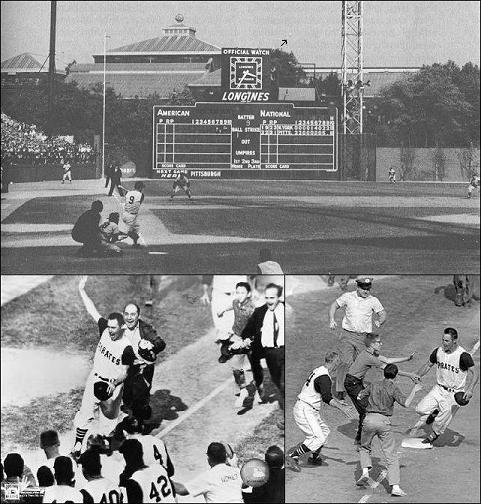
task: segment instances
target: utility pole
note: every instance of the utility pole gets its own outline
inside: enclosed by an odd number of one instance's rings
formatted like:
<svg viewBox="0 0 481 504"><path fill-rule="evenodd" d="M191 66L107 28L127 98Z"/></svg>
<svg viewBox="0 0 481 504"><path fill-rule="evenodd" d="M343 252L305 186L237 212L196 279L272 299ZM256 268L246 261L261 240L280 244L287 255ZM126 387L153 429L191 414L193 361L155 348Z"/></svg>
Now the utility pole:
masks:
<svg viewBox="0 0 481 504"><path fill-rule="evenodd" d="M53 118L55 103L55 75L56 71L55 64L55 55L56 51L55 47L56 39L56 1L52 0L51 2L50 36L49 61L48 86L48 107L47 128L47 132L49 136L52 134L53 128Z"/></svg>

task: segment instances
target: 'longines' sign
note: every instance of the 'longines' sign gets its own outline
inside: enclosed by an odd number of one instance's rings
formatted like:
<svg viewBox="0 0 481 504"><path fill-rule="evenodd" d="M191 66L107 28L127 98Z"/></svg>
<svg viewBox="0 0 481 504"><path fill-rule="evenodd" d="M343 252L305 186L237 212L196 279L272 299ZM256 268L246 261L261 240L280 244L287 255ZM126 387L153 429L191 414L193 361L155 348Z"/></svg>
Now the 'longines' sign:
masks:
<svg viewBox="0 0 481 504"><path fill-rule="evenodd" d="M270 49L238 48L222 48L222 63L221 78L222 96L221 100L224 102L267 102L275 99L272 92L272 87L270 53Z"/></svg>

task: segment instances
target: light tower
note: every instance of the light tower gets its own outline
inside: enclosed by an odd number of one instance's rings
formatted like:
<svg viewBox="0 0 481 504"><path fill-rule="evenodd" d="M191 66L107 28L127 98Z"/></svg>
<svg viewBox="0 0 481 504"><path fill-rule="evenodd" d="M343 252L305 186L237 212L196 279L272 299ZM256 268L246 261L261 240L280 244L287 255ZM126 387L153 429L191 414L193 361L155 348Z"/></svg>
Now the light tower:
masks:
<svg viewBox="0 0 481 504"><path fill-rule="evenodd" d="M363 131L363 93L364 89L363 78L363 21L362 17L363 1L342 1L342 77L343 113L342 122L344 134L362 135Z"/></svg>

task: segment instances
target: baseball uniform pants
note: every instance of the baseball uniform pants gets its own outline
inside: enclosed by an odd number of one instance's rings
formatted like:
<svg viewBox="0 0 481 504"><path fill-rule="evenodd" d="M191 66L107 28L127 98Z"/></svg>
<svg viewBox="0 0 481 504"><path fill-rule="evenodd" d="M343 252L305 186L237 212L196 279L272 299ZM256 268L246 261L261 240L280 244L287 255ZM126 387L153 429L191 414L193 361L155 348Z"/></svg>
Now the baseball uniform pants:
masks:
<svg viewBox="0 0 481 504"><path fill-rule="evenodd" d="M102 413L99 417L99 422L102 426L100 434L109 434L116 426L120 412L120 407L122 399L123 384L117 386L114 390L112 397L105 401L100 401L94 394L94 383L100 380L91 372L87 380L80 409L74 417L74 427L80 429L89 429L98 414Z"/></svg>
<svg viewBox="0 0 481 504"><path fill-rule="evenodd" d="M293 409L294 419L299 428L306 434L306 438L303 443L310 450L314 452L322 446L324 445L330 432L330 430L325 422L321 418L319 411L309 404L298 399Z"/></svg>
<svg viewBox="0 0 481 504"><path fill-rule="evenodd" d="M366 348L364 340L364 333L357 333L343 330L339 340L339 345L338 350L340 355L341 363L338 367L336 374L336 392L345 392L344 383L349 368L362 350Z"/></svg>
<svg viewBox="0 0 481 504"><path fill-rule="evenodd" d="M362 433L360 451L360 463L362 468L372 468L371 452L373 439L377 436L380 441L381 449L385 457L388 474L388 481L390 485L399 485L400 481L400 473L399 462L396 450L396 445L394 437L391 431L391 422L389 417L379 413L367 413L364 422Z"/></svg>
<svg viewBox="0 0 481 504"><path fill-rule="evenodd" d="M421 416L420 421L424 422L434 409L438 409L439 412L432 425L433 432L438 435L441 435L445 430L456 414L460 407L456 402L454 398L455 391L448 391L439 385L435 385L431 390L416 406L416 412Z"/></svg>

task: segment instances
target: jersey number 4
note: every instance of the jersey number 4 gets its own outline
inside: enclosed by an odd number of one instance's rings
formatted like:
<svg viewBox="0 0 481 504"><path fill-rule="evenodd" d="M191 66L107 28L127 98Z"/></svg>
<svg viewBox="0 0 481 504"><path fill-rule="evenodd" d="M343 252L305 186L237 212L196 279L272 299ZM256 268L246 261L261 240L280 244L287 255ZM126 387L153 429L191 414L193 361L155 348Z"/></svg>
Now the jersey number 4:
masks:
<svg viewBox="0 0 481 504"><path fill-rule="evenodd" d="M314 371L308 378L305 384L305 386L309 386L310 381L311 381L315 374Z"/></svg>
<svg viewBox="0 0 481 504"><path fill-rule="evenodd" d="M161 496L168 497L172 492L168 486L168 482L166 477L162 475L157 480L157 482L160 486L160 494L154 482L152 482L150 494L150 498L155 500L155 502L160 502L163 500Z"/></svg>

